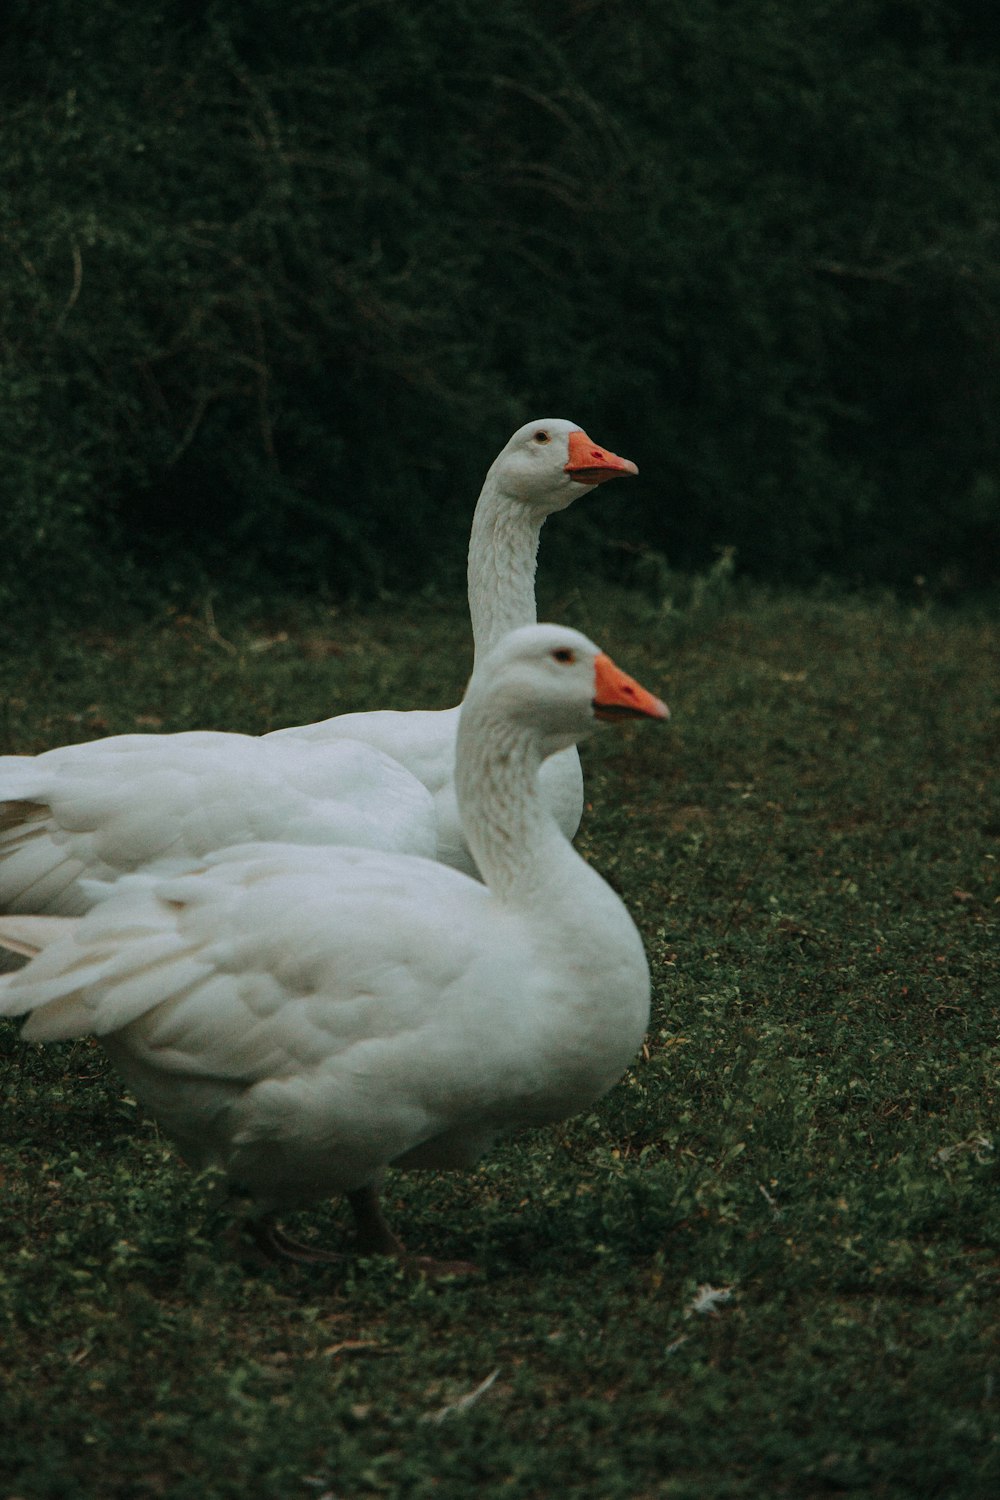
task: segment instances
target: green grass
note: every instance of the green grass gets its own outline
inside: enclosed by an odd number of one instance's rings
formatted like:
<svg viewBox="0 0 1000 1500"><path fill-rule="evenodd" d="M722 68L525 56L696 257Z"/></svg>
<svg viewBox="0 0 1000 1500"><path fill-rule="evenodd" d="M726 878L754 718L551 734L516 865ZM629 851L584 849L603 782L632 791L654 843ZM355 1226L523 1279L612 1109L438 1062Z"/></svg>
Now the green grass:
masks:
<svg viewBox="0 0 1000 1500"><path fill-rule="evenodd" d="M0 1497L343 1500L366 1496L722 1500L768 1497L988 1497L1000 1492L1000 1203L997 1192L998 1025L995 633L984 618L903 609L887 602L711 593L672 611L600 587L545 599L544 614L582 626L673 707L671 725L608 728L585 747L588 804L580 847L624 895L646 938L656 994L646 1055L593 1113L504 1144L468 1176L394 1176L385 1195L390 1220L413 1249L482 1261L482 1283L414 1285L377 1261L341 1273L245 1267L229 1254L207 1194L122 1092L95 1046L24 1049L11 1026L2 1031L4 1213L0 1233ZM255 619L172 616L114 635L95 630L32 644L4 663L6 749L28 751L109 731L213 725L254 731L362 705L455 702L468 664L467 629L460 608L425 600L361 615L302 607ZM296 1230L346 1244L346 1215L335 1203L301 1216ZM729 1292L697 1312L698 1289ZM476 1400L440 1417L497 1372Z"/></svg>

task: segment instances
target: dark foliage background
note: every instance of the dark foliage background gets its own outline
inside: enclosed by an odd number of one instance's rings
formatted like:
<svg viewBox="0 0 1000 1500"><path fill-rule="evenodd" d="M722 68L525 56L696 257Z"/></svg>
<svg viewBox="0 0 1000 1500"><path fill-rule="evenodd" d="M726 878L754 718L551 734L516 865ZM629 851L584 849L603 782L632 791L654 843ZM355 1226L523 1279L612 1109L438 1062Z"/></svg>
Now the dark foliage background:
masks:
<svg viewBox="0 0 1000 1500"><path fill-rule="evenodd" d="M906 586L917 573L952 588L991 581L998 549L1000 375L1000 35L992 0L631 0L159 0L7 0L1 25L0 446L4 455L0 587L7 602L227 578L238 586L362 590L459 579L472 504L487 465L516 424L537 415L569 415L640 464L643 479L615 504L567 516L551 566L700 567L728 545L750 573L800 584L827 575Z"/></svg>

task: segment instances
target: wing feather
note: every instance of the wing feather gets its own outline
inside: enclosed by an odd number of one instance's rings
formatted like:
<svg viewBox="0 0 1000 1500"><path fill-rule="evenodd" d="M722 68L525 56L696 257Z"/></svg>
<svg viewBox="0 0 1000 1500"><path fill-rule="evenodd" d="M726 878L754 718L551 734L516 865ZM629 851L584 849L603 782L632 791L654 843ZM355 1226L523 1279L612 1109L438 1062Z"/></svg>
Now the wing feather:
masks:
<svg viewBox="0 0 1000 1500"><path fill-rule="evenodd" d="M154 863L202 856L215 849L266 839L318 845L346 844L436 856L437 840L433 802L425 788L404 768L374 748L346 740L330 746L270 741L226 733L199 732L165 736L121 736L58 749L36 757L0 757L0 909L73 915L86 911L93 899L83 882L112 879Z"/></svg>

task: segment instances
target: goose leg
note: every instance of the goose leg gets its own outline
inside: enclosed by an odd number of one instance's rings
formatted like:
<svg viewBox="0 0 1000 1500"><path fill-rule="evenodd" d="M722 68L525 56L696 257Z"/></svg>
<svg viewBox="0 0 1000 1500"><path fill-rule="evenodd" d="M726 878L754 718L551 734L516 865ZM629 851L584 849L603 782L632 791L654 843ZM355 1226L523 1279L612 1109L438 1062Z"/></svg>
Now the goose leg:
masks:
<svg viewBox="0 0 1000 1500"><path fill-rule="evenodd" d="M248 1228L255 1245L268 1259L290 1261L299 1264L341 1264L348 1258L343 1255L306 1246L286 1234L272 1220L258 1220L249 1224Z"/></svg>
<svg viewBox="0 0 1000 1500"><path fill-rule="evenodd" d="M357 1232L356 1248L361 1255L383 1255L404 1260L407 1252L391 1230L381 1211L377 1191L373 1185L345 1194L354 1214ZM270 1217L252 1222L249 1228L256 1247L271 1259L284 1259L306 1264L344 1261L348 1257L306 1246L290 1237Z"/></svg>
<svg viewBox="0 0 1000 1500"><path fill-rule="evenodd" d="M356 1245L360 1255L381 1255L395 1259L408 1274L434 1279L449 1276L480 1275L480 1268L473 1262L440 1260L409 1254L389 1226L382 1212L376 1187L369 1185L346 1195L354 1215L357 1233ZM250 1222L248 1229L256 1248L269 1259L307 1265L343 1264L349 1257L304 1245L290 1237L269 1218Z"/></svg>
<svg viewBox="0 0 1000 1500"><path fill-rule="evenodd" d="M378 1254L406 1260L406 1249L390 1228L382 1212L377 1189L374 1185L370 1184L360 1189L345 1194L354 1215L357 1233L357 1249L361 1255Z"/></svg>
<svg viewBox="0 0 1000 1500"><path fill-rule="evenodd" d="M361 1254L376 1254L389 1256L398 1260L407 1273L432 1279L450 1276L481 1275L480 1267L469 1261L448 1261L410 1254L390 1228L382 1212L376 1187L369 1185L346 1195L355 1217L358 1249Z"/></svg>

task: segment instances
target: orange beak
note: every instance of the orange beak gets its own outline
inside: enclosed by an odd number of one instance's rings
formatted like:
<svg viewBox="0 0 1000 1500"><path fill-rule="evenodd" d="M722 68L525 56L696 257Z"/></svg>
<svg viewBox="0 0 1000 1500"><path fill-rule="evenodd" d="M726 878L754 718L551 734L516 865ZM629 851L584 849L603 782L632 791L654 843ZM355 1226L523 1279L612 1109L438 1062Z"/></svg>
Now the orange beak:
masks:
<svg viewBox="0 0 1000 1500"><path fill-rule="evenodd" d="M595 690L593 705L596 717L610 721L632 717L662 720L669 718L669 710L665 703L650 693L637 682L619 669L606 654L600 652L595 661Z"/></svg>
<svg viewBox="0 0 1000 1500"><path fill-rule="evenodd" d="M625 475L638 475L637 466L631 461L599 447L582 431L577 430L570 433L568 437L569 458L564 470L573 480L582 484L596 484Z"/></svg>

